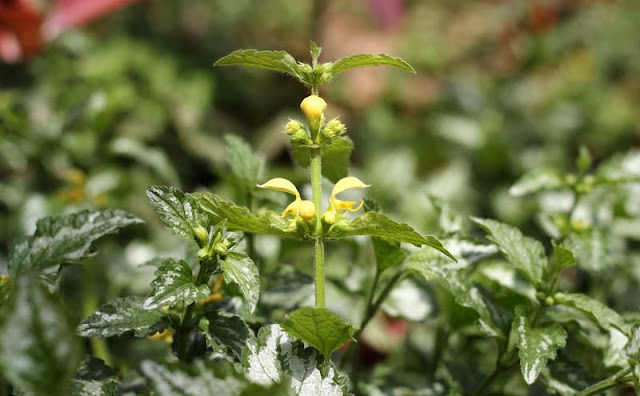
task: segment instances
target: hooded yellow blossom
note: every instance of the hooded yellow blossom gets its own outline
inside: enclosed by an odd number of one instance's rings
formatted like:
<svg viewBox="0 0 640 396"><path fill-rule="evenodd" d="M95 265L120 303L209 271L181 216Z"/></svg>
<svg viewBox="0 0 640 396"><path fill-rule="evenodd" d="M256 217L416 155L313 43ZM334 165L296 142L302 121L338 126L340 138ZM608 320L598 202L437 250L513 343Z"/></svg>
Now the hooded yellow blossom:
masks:
<svg viewBox="0 0 640 396"><path fill-rule="evenodd" d="M274 178L261 185L258 185L258 187L289 193L295 196L295 201L288 205L286 209L282 213L282 217L284 217L288 214L298 215L308 221L314 218L316 214L316 209L314 203L308 200L302 200L300 194L294 184L288 180L283 178Z"/></svg>
<svg viewBox="0 0 640 396"><path fill-rule="evenodd" d="M361 189L371 187L357 178L352 176L348 176L338 181L333 188L330 200L330 210L336 213L343 213L344 211L355 212L361 209L364 202L362 201L358 204L354 201L345 201L337 199L336 196L342 192L352 189Z"/></svg>
<svg viewBox="0 0 640 396"><path fill-rule="evenodd" d="M327 107L326 101L320 97L316 95L310 95L301 102L300 107L306 115L308 119L312 120L316 120L320 118Z"/></svg>

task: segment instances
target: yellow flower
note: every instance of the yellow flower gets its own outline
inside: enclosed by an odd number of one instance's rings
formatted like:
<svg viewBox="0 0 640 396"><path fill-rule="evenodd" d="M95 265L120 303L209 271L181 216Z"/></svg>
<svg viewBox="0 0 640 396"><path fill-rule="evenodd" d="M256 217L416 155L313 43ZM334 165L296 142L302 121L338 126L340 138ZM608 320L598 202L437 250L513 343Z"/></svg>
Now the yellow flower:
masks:
<svg viewBox="0 0 640 396"><path fill-rule="evenodd" d="M347 190L359 188L359 189L371 187L369 185L365 184L357 178L352 176L348 176L338 181L333 188L330 200L330 210L336 213L343 213L344 211L355 212L362 208L364 202L362 201L358 204L354 201L345 201L337 199L336 195Z"/></svg>
<svg viewBox="0 0 640 396"><path fill-rule="evenodd" d="M289 193L295 196L295 201L288 205L282 213L282 217L284 217L288 214L297 215L308 221L314 218L316 214L316 209L314 203L308 200L302 200L300 194L294 184L288 180L283 178L274 178L261 185L258 185L258 187Z"/></svg>
<svg viewBox="0 0 640 396"><path fill-rule="evenodd" d="M316 95L310 95L301 102L300 107L306 115L308 119L312 120L316 120L320 118L327 107L326 102L320 97Z"/></svg>

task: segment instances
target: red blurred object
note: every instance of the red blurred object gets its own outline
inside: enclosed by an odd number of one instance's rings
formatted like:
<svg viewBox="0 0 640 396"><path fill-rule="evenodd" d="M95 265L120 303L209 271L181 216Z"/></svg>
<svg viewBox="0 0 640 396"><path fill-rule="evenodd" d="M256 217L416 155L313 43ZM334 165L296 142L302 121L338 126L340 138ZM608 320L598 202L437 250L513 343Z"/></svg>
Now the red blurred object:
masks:
<svg viewBox="0 0 640 396"><path fill-rule="evenodd" d="M15 62L32 57L39 53L45 43L52 40L65 30L79 27L138 0L58 0L48 15L44 15L43 11L35 7L30 0L0 0L0 59L7 62Z"/></svg>
<svg viewBox="0 0 640 396"><path fill-rule="evenodd" d="M528 12L527 21L528 26L535 32L541 33L549 30L555 26L558 20L558 10L553 6L541 2L532 5Z"/></svg>

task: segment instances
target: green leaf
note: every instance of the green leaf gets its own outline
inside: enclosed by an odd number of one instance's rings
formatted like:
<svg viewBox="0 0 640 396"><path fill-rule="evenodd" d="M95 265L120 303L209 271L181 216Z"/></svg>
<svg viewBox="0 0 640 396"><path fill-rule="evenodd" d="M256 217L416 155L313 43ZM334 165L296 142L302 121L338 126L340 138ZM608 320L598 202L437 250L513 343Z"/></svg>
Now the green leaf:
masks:
<svg viewBox="0 0 640 396"><path fill-rule="evenodd" d="M582 144L579 148L579 152L576 161L576 167L579 173L583 174L587 172L591 168L593 161L591 154L587 147Z"/></svg>
<svg viewBox="0 0 640 396"><path fill-rule="evenodd" d="M255 189L258 179L260 167L260 161L249 144L240 137L233 135L224 135L226 160L230 167L235 179L243 192L249 192Z"/></svg>
<svg viewBox="0 0 640 396"><path fill-rule="evenodd" d="M381 238L373 237L372 242L376 259L376 264L380 273L387 269L395 267L401 264L408 255L408 254L405 250L401 248L400 243L396 241L391 241Z"/></svg>
<svg viewBox="0 0 640 396"><path fill-rule="evenodd" d="M379 66L383 65L396 67L410 72L415 73L415 70L412 66L402 59L397 57L392 57L385 54L374 55L368 54L359 54L342 58L333 63L331 70L333 75L337 75L339 73L352 68L368 66Z"/></svg>
<svg viewBox="0 0 640 396"><path fill-rule="evenodd" d="M343 378L341 378L331 361L321 362L317 351L312 348L304 348L301 341L294 341L277 325L271 325L260 328L257 338L250 339L244 352L242 363L247 377L251 382L265 386L269 386L276 383L283 383L289 378L289 390L288 394L304 396L327 395L342 395L348 393L348 389Z"/></svg>
<svg viewBox="0 0 640 396"><path fill-rule="evenodd" d="M585 368L573 361L563 360L559 359L549 365L549 370L543 372L543 380L547 388L550 392L564 396L574 396L590 385L596 382Z"/></svg>
<svg viewBox="0 0 640 396"><path fill-rule="evenodd" d="M116 372L105 364L102 360L94 358L89 358L82 362L77 371L75 378L72 380L69 392L71 396L116 396L118 393L118 378Z"/></svg>
<svg viewBox="0 0 640 396"><path fill-rule="evenodd" d="M228 55L221 58L214 63L214 66L247 66L276 71L284 73L300 79L299 66L295 59L288 53L284 51L259 51L252 48L247 50L237 50Z"/></svg>
<svg viewBox="0 0 640 396"><path fill-rule="evenodd" d="M282 324L283 329L289 334L300 339L309 345L315 348L328 360L332 352L351 340L356 341L352 338L355 330L352 326L337 315L331 313L328 309L324 308L303 307L293 312L286 318Z"/></svg>
<svg viewBox="0 0 640 396"><path fill-rule="evenodd" d="M304 237L296 233L296 228L295 223L285 219L273 211L268 211L261 216L257 216L250 212L248 208L239 206L212 193L195 193L193 195L202 209L212 215L218 222L227 219L226 226L231 230L255 233L270 234L288 238L300 239Z"/></svg>
<svg viewBox="0 0 640 396"><path fill-rule="evenodd" d="M119 228L142 223L137 217L120 210L86 211L58 217L48 217L38 220L34 235L17 245L9 258L8 266L12 278L25 271L42 271L64 264L72 264L79 263L82 259L96 254L92 247L92 243L103 236L116 232Z"/></svg>
<svg viewBox="0 0 640 396"><path fill-rule="evenodd" d="M572 252L560 246L553 244L553 259L552 263L559 274L559 272L566 268L576 265L576 260Z"/></svg>
<svg viewBox="0 0 640 396"><path fill-rule="evenodd" d="M640 394L640 364L635 364L632 371L633 377L634 388L637 394Z"/></svg>
<svg viewBox="0 0 640 396"><path fill-rule="evenodd" d="M629 326L625 323L623 318L616 312L601 302L583 294L575 293L558 293L554 298L557 303L575 308L588 316L603 329L608 331L612 327L629 336L630 332Z"/></svg>
<svg viewBox="0 0 640 396"><path fill-rule="evenodd" d="M327 237L332 238L339 238L347 236L364 235L383 238L392 241L410 243L417 246L426 245L439 251L454 260L456 260L454 256L449 253L435 237L429 236L423 237L407 224L395 222L382 213L376 212L368 212L363 215L355 218L349 222L338 222L330 227L327 233Z"/></svg>
<svg viewBox="0 0 640 396"><path fill-rule="evenodd" d="M512 196L522 196L542 191L555 190L563 189L568 187L564 175L556 169L536 169L524 174L516 183L512 185L509 191Z"/></svg>
<svg viewBox="0 0 640 396"><path fill-rule="evenodd" d="M350 164L350 157L353 150L353 143L351 139L347 137L335 137L326 141L322 145L321 155L322 167L322 175L333 183L335 183L341 179L348 176L348 168ZM299 139L293 139L291 144L292 154L301 167L308 168L310 164L310 149L308 145Z"/></svg>
<svg viewBox="0 0 640 396"><path fill-rule="evenodd" d="M150 381L151 387L158 396L200 396L204 395L227 396L239 396L248 385L242 378L235 375L228 375L224 377L218 377L214 371L206 368L202 362L197 362L192 373L181 367L176 365L163 365L148 360L141 363L141 371Z"/></svg>
<svg viewBox="0 0 640 396"><path fill-rule="evenodd" d="M512 330L518 337L517 345L519 350L521 372L526 383L530 385L534 383L543 369L546 367L548 360L554 360L558 349L564 348L566 342L567 334L563 327L557 324L542 328L532 328L528 317L522 309L516 309L516 317L514 318Z"/></svg>
<svg viewBox="0 0 640 396"><path fill-rule="evenodd" d="M169 159L166 152L159 148L154 147L139 140L127 137L119 137L110 142L109 149L110 153L129 158L147 167L154 172L157 177L169 184L173 185L180 186L180 179L173 165L173 161Z"/></svg>
<svg viewBox="0 0 640 396"><path fill-rule="evenodd" d="M640 182L640 150L632 150L626 153L620 153L603 162L598 168L596 174L596 179L598 183L619 183Z"/></svg>
<svg viewBox="0 0 640 396"><path fill-rule="evenodd" d="M507 259L511 265L523 272L527 279L535 285L540 284L547 265L547 261L542 244L532 238L524 236L518 229L502 223L493 220L487 219L472 218L472 220L484 228L489 234L489 239L496 244Z"/></svg>
<svg viewBox="0 0 640 396"><path fill-rule="evenodd" d="M172 307L180 303L187 305L207 298L211 292L209 288L206 284L200 285L193 284L193 276L191 268L185 261L172 259L171 258L163 261L155 272L156 277L151 284L152 288L152 292L145 300L143 304L143 308L149 310L155 310L164 306L168 306Z"/></svg>
<svg viewBox="0 0 640 396"><path fill-rule="evenodd" d="M200 321L199 326L205 335L208 345L218 352L225 353L227 349L233 353L236 357L241 358L243 349L246 345L248 338L254 337L244 320L240 316L224 313L223 311L207 312Z"/></svg>
<svg viewBox="0 0 640 396"><path fill-rule="evenodd" d="M161 309L149 310L143 308L144 297L135 296L127 296L129 297L118 298L104 305L97 311L80 323L76 330L79 335L86 337L106 338L120 335L133 330L136 337L144 337L162 330L166 325L163 321L166 315Z"/></svg>
<svg viewBox="0 0 640 396"><path fill-rule="evenodd" d="M562 246L575 253L578 267L588 271L600 271L608 267L611 262L610 258L607 252L608 241L603 231L597 228L593 228L577 233L572 233L563 241Z"/></svg>
<svg viewBox="0 0 640 396"><path fill-rule="evenodd" d="M193 241L196 238L194 230L199 226L206 227L208 223L207 214L201 210L195 199L192 196L172 187L160 186L154 186L147 189L147 195L157 213L170 231L174 234L185 239Z"/></svg>
<svg viewBox="0 0 640 396"><path fill-rule="evenodd" d="M243 254L235 252L230 252L224 259L220 259L219 262L224 274L224 279L227 284L235 282L238 286L251 313L255 310L259 298L260 286L260 282L258 270L251 258Z"/></svg>
<svg viewBox="0 0 640 396"><path fill-rule="evenodd" d="M640 363L640 324L636 324L631 332L631 336L624 350L625 354L631 359L635 360L638 363Z"/></svg>
<svg viewBox="0 0 640 396"><path fill-rule="evenodd" d="M5 378L18 388L41 396L58 396L67 395L66 391L79 361L79 342L73 335L72 329L68 324L62 308L32 275L23 275L16 279L15 292L6 312L4 322L0 327L0 367Z"/></svg>

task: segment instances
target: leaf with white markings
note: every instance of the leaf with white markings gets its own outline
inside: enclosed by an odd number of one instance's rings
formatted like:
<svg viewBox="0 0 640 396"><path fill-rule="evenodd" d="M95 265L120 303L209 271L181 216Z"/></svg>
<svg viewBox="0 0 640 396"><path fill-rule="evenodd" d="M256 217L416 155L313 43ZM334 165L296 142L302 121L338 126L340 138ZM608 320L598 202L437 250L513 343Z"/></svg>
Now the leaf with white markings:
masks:
<svg viewBox="0 0 640 396"><path fill-rule="evenodd" d="M71 385L69 391L70 396L116 396L118 393L118 380L117 373L105 364L102 360L94 358L89 358L82 362L78 369L75 378L71 381Z"/></svg>
<svg viewBox="0 0 640 396"><path fill-rule="evenodd" d="M161 309L149 310L143 308L144 297L132 296L127 297L118 298L104 305L97 311L81 322L76 330L79 335L86 337L106 338L120 335L133 330L136 337L144 337L163 330L167 325L164 321L166 315Z"/></svg>
<svg viewBox="0 0 640 396"><path fill-rule="evenodd" d="M207 227L207 214L203 212L191 194L185 193L175 188L163 186L154 186L147 189L147 196L156 211L169 230L174 234L188 240L194 240L195 236L194 230L199 226Z"/></svg>
<svg viewBox="0 0 640 396"><path fill-rule="evenodd" d="M516 196L522 196L542 191L563 189L568 187L563 174L555 169L537 169L523 175L509 190L510 194Z"/></svg>
<svg viewBox="0 0 640 396"><path fill-rule="evenodd" d="M543 328L532 328L526 312L522 309L516 309L516 317L514 318L512 331L516 333L518 337L517 345L519 350L520 365L522 374L526 383L530 385L534 383L543 369L546 367L548 360L553 360L556 358L557 350L565 347L567 334L563 327L558 324L553 324Z"/></svg>
<svg viewBox="0 0 640 396"><path fill-rule="evenodd" d="M601 302L583 294L575 293L557 294L555 300L560 304L575 308L585 314L606 331L613 327L628 336L630 333L629 325L625 323L623 318L616 312Z"/></svg>
<svg viewBox="0 0 640 396"><path fill-rule="evenodd" d="M260 282L258 270L251 258L243 254L235 252L230 252L224 259L220 259L219 262L224 274L224 279L227 284L234 283L238 285L241 292L248 307L252 313L255 309L259 298L260 286Z"/></svg>
<svg viewBox="0 0 640 396"><path fill-rule="evenodd" d="M607 238L603 231L597 228L593 228L580 232L572 233L563 241L562 246L575 253L578 267L590 271L600 271L608 267L612 262L607 250L608 244Z"/></svg>
<svg viewBox="0 0 640 396"><path fill-rule="evenodd" d="M4 323L0 327L0 367L5 378L17 388L44 396L59 396L66 395L70 380L75 372L79 359L79 348L78 341L73 335L72 329L68 324L62 308L35 278L30 275L22 275L16 280L14 296L5 313Z"/></svg>
<svg viewBox="0 0 640 396"><path fill-rule="evenodd" d="M119 229L127 226L142 223L140 219L128 213L119 210L85 211L58 217L48 217L38 220L34 235L17 245L9 258L8 266L12 278L25 271L41 271L54 269L63 264L72 264L79 263L82 259L94 255L96 251L92 247L93 242L104 236L115 232Z"/></svg>
<svg viewBox="0 0 640 396"><path fill-rule="evenodd" d="M168 306L172 307L180 303L187 305L207 298L210 294L210 289L206 284L196 285L193 282L193 275L190 267L184 260L166 259L160 265L155 273L156 278L152 281L152 293L144 300L143 309L154 310L164 306Z"/></svg>
<svg viewBox="0 0 640 396"><path fill-rule="evenodd" d="M534 239L523 235L518 229L496 221L488 219L473 218L473 221L483 227L489 234L489 239L496 244L507 259L511 265L523 272L527 279L535 285L540 284L547 265L547 261L542 244Z"/></svg>
<svg viewBox="0 0 640 396"><path fill-rule="evenodd" d="M354 328L337 315L331 313L328 309L324 308L303 307L295 311L288 316L282 324L283 329L289 334L300 339L309 345L315 348L328 360L332 352L339 348L347 342L353 340Z"/></svg>
<svg viewBox="0 0 640 396"><path fill-rule="evenodd" d="M199 326L205 335L208 345L218 352L226 352L227 348L239 359L242 355L242 350L246 345L248 338L253 337L251 331L243 319L239 316L225 313L223 311L207 312L200 321Z"/></svg>

